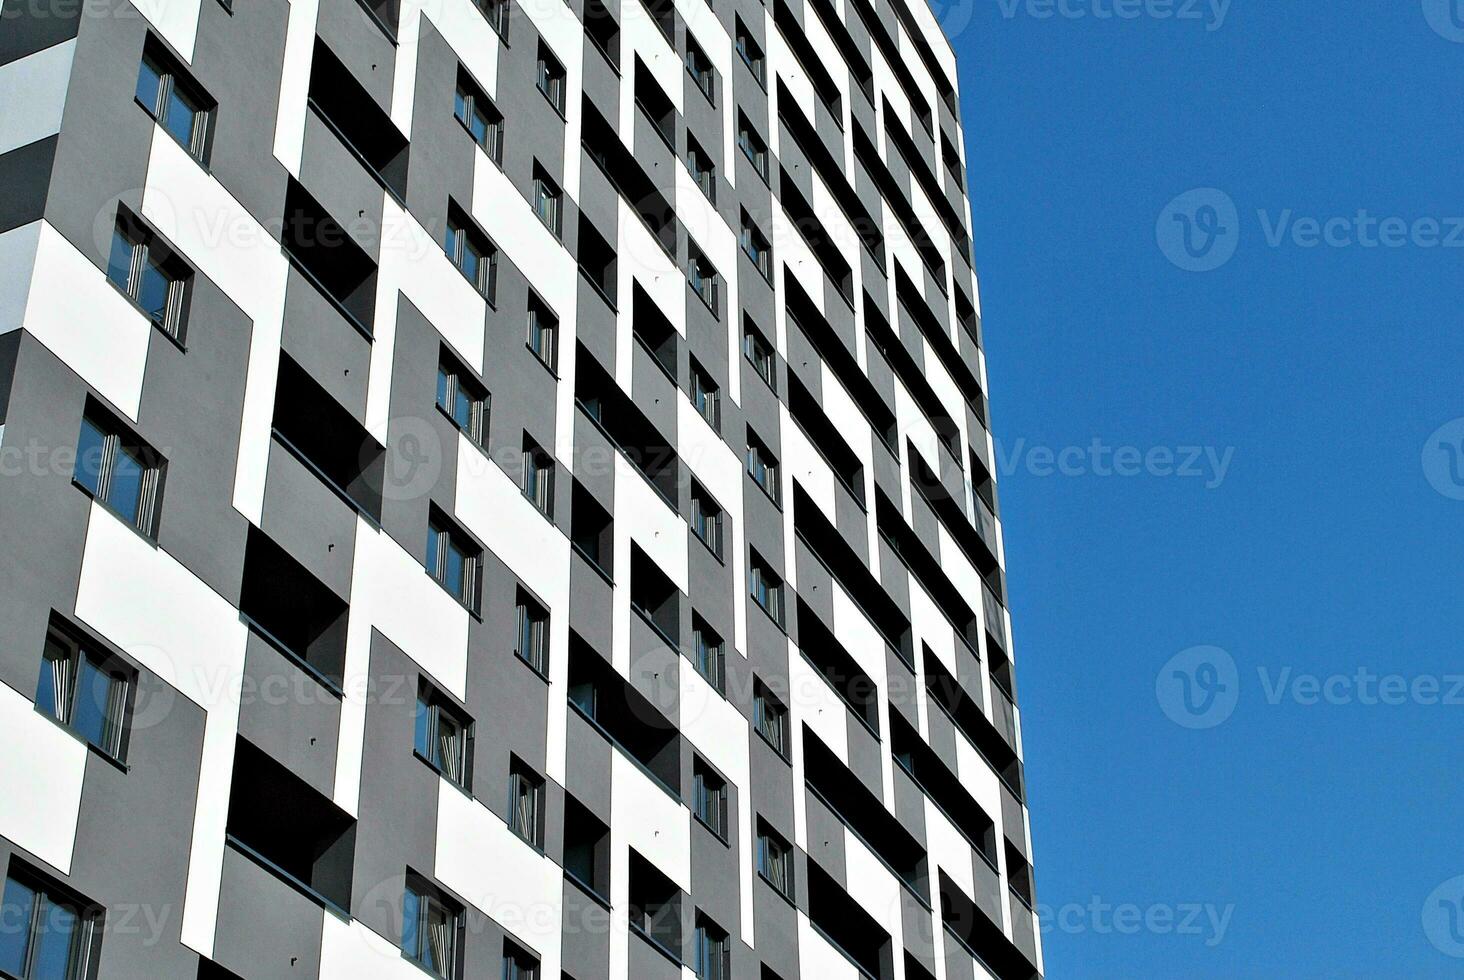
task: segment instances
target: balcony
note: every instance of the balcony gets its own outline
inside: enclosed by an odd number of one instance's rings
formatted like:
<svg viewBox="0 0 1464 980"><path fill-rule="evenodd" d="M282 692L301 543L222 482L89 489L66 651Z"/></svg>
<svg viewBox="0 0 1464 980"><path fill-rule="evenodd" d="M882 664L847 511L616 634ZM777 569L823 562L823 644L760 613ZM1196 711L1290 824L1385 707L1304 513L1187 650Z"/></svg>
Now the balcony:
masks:
<svg viewBox="0 0 1464 980"><path fill-rule="evenodd" d="M1002 980L1036 980L1039 976L1036 965L1035 940L1030 952L1006 935L1000 923L978 908L951 879L942 874L939 883L941 899L942 922L946 937L953 941L947 944L947 957L965 953L988 974ZM1032 913L1025 909L1030 920Z"/></svg>
<svg viewBox="0 0 1464 980"><path fill-rule="evenodd" d="M291 556L336 595L349 595L358 523L356 509L341 498L293 448L277 439L272 442L269 453L261 527L276 542L285 542Z"/></svg>
<svg viewBox="0 0 1464 980"><path fill-rule="evenodd" d="M928 859L925 850L875 794L828 748L805 726L804 731L804 767L809 795L870 850L912 894L924 904L929 905Z"/></svg>
<svg viewBox="0 0 1464 980"><path fill-rule="evenodd" d="M354 868L356 821L337 808L328 797L311 787L275 759L243 738L237 744L226 828L230 850L242 854L310 904L344 918L349 918Z"/></svg>
<svg viewBox="0 0 1464 980"><path fill-rule="evenodd" d="M989 585L983 583L982 590L983 609L987 633L1004 649L1009 647L1005 623L1005 608Z"/></svg>
<svg viewBox="0 0 1464 980"><path fill-rule="evenodd" d="M1030 903L1021 896L1016 889L1012 888L1008 892L1008 905L1012 930L1012 939L1018 950L1030 961L1035 963L1037 959L1037 949L1036 940L1037 926L1035 913Z"/></svg>
<svg viewBox="0 0 1464 980"><path fill-rule="evenodd" d="M340 316L366 339L371 339L374 318L377 280L377 264L297 181L290 179L287 188L281 238L282 247L290 263Z"/></svg>
<svg viewBox="0 0 1464 980"><path fill-rule="evenodd" d="M640 408L586 349L580 346L577 360L575 397L580 409L601 431L606 438L644 479L673 512L679 513L680 461L669 441L665 439ZM643 349L640 356L649 357Z"/></svg>
<svg viewBox="0 0 1464 980"><path fill-rule="evenodd" d="M303 894L242 849L232 846L224 848L220 896L212 960L239 977L262 975L277 976L318 976L325 912L321 904Z"/></svg>
<svg viewBox="0 0 1464 980"><path fill-rule="evenodd" d="M314 681L339 698L344 668L348 609L347 603L326 587L265 533L252 528L247 539L239 605L240 615L252 633L307 673Z"/></svg>
<svg viewBox="0 0 1464 980"><path fill-rule="evenodd" d="M681 734L658 706L641 693L581 638L572 634L569 655L568 697L571 708L615 748L672 798L680 803L681 755Z"/></svg>
<svg viewBox="0 0 1464 980"><path fill-rule="evenodd" d="M250 635L246 644L244 698L240 705L239 733L273 757L279 759L319 793L333 794L341 705L337 692L257 633Z"/></svg>

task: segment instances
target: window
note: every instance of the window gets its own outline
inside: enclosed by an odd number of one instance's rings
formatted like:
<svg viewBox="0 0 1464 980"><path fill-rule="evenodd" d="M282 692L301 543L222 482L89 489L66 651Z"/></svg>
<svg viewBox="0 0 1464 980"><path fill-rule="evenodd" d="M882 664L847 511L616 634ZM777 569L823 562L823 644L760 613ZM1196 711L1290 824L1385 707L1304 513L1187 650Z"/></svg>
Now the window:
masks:
<svg viewBox="0 0 1464 980"><path fill-rule="evenodd" d="M791 900L793 898L792 861L791 850L787 842L759 819L757 851L757 869L760 875L769 882L775 890Z"/></svg>
<svg viewBox="0 0 1464 980"><path fill-rule="evenodd" d="M281 245L288 259L341 315L366 338L372 337L378 279L377 263L298 181L287 177Z"/></svg>
<svg viewBox="0 0 1464 980"><path fill-rule="evenodd" d="M681 892L678 887L649 861L631 848L628 870L628 916L631 929L668 952L679 962L682 954Z"/></svg>
<svg viewBox="0 0 1464 980"><path fill-rule="evenodd" d="M585 33L612 65L618 64L619 48L618 44L619 26L604 0L586 0L584 16Z"/></svg>
<svg viewBox="0 0 1464 980"><path fill-rule="evenodd" d="M509 19L509 0L476 0L478 7L493 28L505 41L508 37Z"/></svg>
<svg viewBox="0 0 1464 980"><path fill-rule="evenodd" d="M740 244L742 249L752 261L763 277L771 281L772 271L772 258L771 245L747 212L743 209L741 216Z"/></svg>
<svg viewBox="0 0 1464 980"><path fill-rule="evenodd" d="M715 104L715 73L709 58L688 34L686 40L685 66L699 89Z"/></svg>
<svg viewBox="0 0 1464 980"><path fill-rule="evenodd" d="M420 684L417 700L414 739L414 752L441 774L465 790L469 788L472 734L471 725L437 692L424 682Z"/></svg>
<svg viewBox="0 0 1464 980"><path fill-rule="evenodd" d="M265 533L251 526L246 533L243 573L238 604L241 618L251 632L303 668L308 675L332 690L339 692L344 673L349 605Z"/></svg>
<svg viewBox="0 0 1464 980"><path fill-rule="evenodd" d="M704 489L693 482L691 489L692 528L697 537L720 559L722 553L723 534L722 536L723 514L722 510Z"/></svg>
<svg viewBox="0 0 1464 980"><path fill-rule="evenodd" d="M512 761L509 783L509 826L516 834L535 847L542 849L544 836L544 780L516 758Z"/></svg>
<svg viewBox="0 0 1464 980"><path fill-rule="evenodd" d="M562 235L562 193L560 189L541 167L536 164L534 168L533 187L533 196L535 212L541 221L557 238Z"/></svg>
<svg viewBox="0 0 1464 980"><path fill-rule="evenodd" d="M524 494L544 515L552 520L554 497L554 462L549 455L525 436L523 451L523 472Z"/></svg>
<svg viewBox="0 0 1464 980"><path fill-rule="evenodd" d="M701 980L727 980L730 976L730 949L727 933L699 911L696 917L694 974Z"/></svg>
<svg viewBox="0 0 1464 980"><path fill-rule="evenodd" d="M716 203L716 179L715 166L711 156L688 134L686 164L695 182L711 203Z"/></svg>
<svg viewBox="0 0 1464 980"><path fill-rule="evenodd" d="M503 116L464 72L460 71L455 100L454 115L494 162L501 165L503 148Z"/></svg>
<svg viewBox="0 0 1464 980"><path fill-rule="evenodd" d="M756 730L781 757L788 758L788 733L787 708L777 699L763 682L759 680L754 683L754 726Z"/></svg>
<svg viewBox="0 0 1464 980"><path fill-rule="evenodd" d="M943 131L941 137L942 160L957 189L964 189L964 183L961 159L956 147Z"/></svg>
<svg viewBox="0 0 1464 980"><path fill-rule="evenodd" d="M517 638L516 655L540 674L547 676L549 661L549 613L524 590L520 589L517 596L516 610Z"/></svg>
<svg viewBox="0 0 1464 980"><path fill-rule="evenodd" d="M527 306L528 313L527 326L527 345L533 352L551 371L555 370L557 362L557 341L558 319L538 297L530 294Z"/></svg>
<svg viewBox="0 0 1464 980"><path fill-rule="evenodd" d="M149 38L145 47L135 93L138 103L182 146L200 162L207 163L210 139L210 127L213 105L190 79L185 76L160 44Z"/></svg>
<svg viewBox="0 0 1464 980"><path fill-rule="evenodd" d="M165 463L156 452L143 444L90 402L83 417L78 439L74 480L92 496L148 537L155 536Z"/></svg>
<svg viewBox="0 0 1464 980"><path fill-rule="evenodd" d="M676 142L676 106L641 59L637 57L635 62L634 95L636 103L644 113L664 142L674 153Z"/></svg>
<svg viewBox="0 0 1464 980"><path fill-rule="evenodd" d="M656 562L639 547L632 543L630 573L630 608L643 618L669 647L680 652L681 593L676 584L659 566Z"/></svg>
<svg viewBox="0 0 1464 980"><path fill-rule="evenodd" d="M129 215L119 212L110 247L107 271L107 278L131 300L160 329L170 337L181 342L186 319L188 293L192 272L164 245Z"/></svg>
<svg viewBox="0 0 1464 980"><path fill-rule="evenodd" d="M736 20L736 50L759 84L765 86L765 62L762 49L753 37L745 24L739 16Z"/></svg>
<svg viewBox="0 0 1464 980"><path fill-rule="evenodd" d="M708 626L698 618L693 621L693 663L697 672L703 676L712 687L720 693L725 694L725 655L722 639Z"/></svg>
<svg viewBox="0 0 1464 980"><path fill-rule="evenodd" d="M784 622L783 605L783 584L780 578L763 564L759 557L754 552L749 573L751 595L757 604L776 622L780 625Z"/></svg>
<svg viewBox="0 0 1464 980"><path fill-rule="evenodd" d="M243 738L236 741L225 825L225 843L271 875L281 876L320 905L344 917L352 892L356 829L355 820L318 790L268 754Z"/></svg>
<svg viewBox="0 0 1464 980"><path fill-rule="evenodd" d="M717 311L718 281L718 273L703 253L693 244L689 243L687 273L691 287L716 316Z"/></svg>
<svg viewBox="0 0 1464 980"><path fill-rule="evenodd" d="M402 948L404 955L433 975L446 978L455 977L462 922L461 910L450 904L421 879L409 874L403 902L403 931Z"/></svg>
<svg viewBox="0 0 1464 980"><path fill-rule="evenodd" d="M764 181L768 179L769 167L767 145L744 115L739 114L738 145Z"/></svg>
<svg viewBox="0 0 1464 980"><path fill-rule="evenodd" d="M77 642L53 627L46 637L36 695L36 707L111 757L122 758L132 675L113 659Z"/></svg>
<svg viewBox="0 0 1464 980"><path fill-rule="evenodd" d="M481 551L457 530L449 527L446 521L435 516L430 519L427 539L426 566L429 573L469 610L476 613L478 609L479 580L481 576Z"/></svg>
<svg viewBox="0 0 1464 980"><path fill-rule="evenodd" d="M537 958L512 942L505 940L503 959L503 980L539 980L539 962Z"/></svg>
<svg viewBox="0 0 1464 980"><path fill-rule="evenodd" d="M571 500L571 545L607 577L612 566L613 542L613 522L609 513L580 482L573 481Z"/></svg>
<svg viewBox="0 0 1464 980"><path fill-rule="evenodd" d="M727 836L727 783L700 758L693 759L693 810L697 818L703 823L718 837L725 840Z"/></svg>
<svg viewBox="0 0 1464 980"><path fill-rule="evenodd" d="M452 363L444 356L439 365L437 381L436 405L469 439L480 446L486 444L490 398L465 371Z"/></svg>
<svg viewBox="0 0 1464 980"><path fill-rule="evenodd" d="M95 975L102 932L101 909L73 900L35 879L17 874L13 871L5 880L3 897L0 901L0 974L25 980L88 980Z"/></svg>
<svg viewBox="0 0 1464 980"><path fill-rule="evenodd" d="M777 470L777 461L755 435L748 430L747 469L754 482L777 504L780 498L780 489Z"/></svg>
<svg viewBox="0 0 1464 980"><path fill-rule="evenodd" d="M546 44L541 41L538 48L537 77L537 86L555 109L562 115L565 109L565 71Z"/></svg>
<svg viewBox="0 0 1464 980"><path fill-rule="evenodd" d="M444 239L444 249L449 259L489 303L494 303L496 295L497 249L490 243L457 212L455 208L450 208Z"/></svg>
<svg viewBox="0 0 1464 980"><path fill-rule="evenodd" d="M631 327L633 336L651 355L670 380L675 384L678 372L680 337L670 320L644 290L639 282L633 282Z"/></svg>
<svg viewBox="0 0 1464 980"><path fill-rule="evenodd" d="M666 39L674 45L675 31L675 16L673 0L643 0L653 20Z"/></svg>
<svg viewBox="0 0 1464 980"><path fill-rule="evenodd" d="M691 364L691 398L697 411L714 431L720 431L720 392L718 387L704 370L693 360Z"/></svg>
<svg viewBox="0 0 1464 980"><path fill-rule="evenodd" d="M1033 879L1031 866L1019 849L1008 840L1004 840L1004 848L1009 879L1009 889L1027 909L1033 909Z"/></svg>
<svg viewBox="0 0 1464 980"><path fill-rule="evenodd" d="M607 303L613 308L617 300L618 288L616 263L617 257L616 253L588 216L582 210L579 214L579 223L577 241L577 258L580 271Z"/></svg>
<svg viewBox="0 0 1464 980"><path fill-rule="evenodd" d="M564 826L564 870L568 876L594 894L604 898L609 893L610 850L610 832L608 826L586 807L566 792Z"/></svg>

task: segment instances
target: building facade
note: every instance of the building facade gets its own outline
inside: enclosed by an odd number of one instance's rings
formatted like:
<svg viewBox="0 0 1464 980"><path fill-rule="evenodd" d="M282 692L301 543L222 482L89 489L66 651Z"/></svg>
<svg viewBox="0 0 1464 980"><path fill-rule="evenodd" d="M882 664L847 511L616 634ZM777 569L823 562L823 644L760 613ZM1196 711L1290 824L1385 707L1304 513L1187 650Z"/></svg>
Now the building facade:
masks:
<svg viewBox="0 0 1464 980"><path fill-rule="evenodd" d="M1011 649L953 52L930 8L911 0L0 0L0 626L0 976L19 978L420 978L1028 980L1042 973Z"/></svg>

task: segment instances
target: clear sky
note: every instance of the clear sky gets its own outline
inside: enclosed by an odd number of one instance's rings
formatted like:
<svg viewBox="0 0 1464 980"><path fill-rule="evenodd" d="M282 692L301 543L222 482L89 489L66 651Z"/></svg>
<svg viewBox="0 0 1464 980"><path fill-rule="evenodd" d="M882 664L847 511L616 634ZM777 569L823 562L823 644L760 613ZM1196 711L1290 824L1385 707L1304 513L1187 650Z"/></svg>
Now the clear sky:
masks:
<svg viewBox="0 0 1464 980"><path fill-rule="evenodd" d="M942 8L961 60L968 161L999 473L1047 968L1051 978L1464 977L1464 853L1464 686L1464 549L1463 454L1464 374L1464 14L1447 0L1356 3L1274 0L1195 4L1195 19L1156 16L1189 4L1117 0L1135 19L1108 18L1115 0L961 0Z"/></svg>

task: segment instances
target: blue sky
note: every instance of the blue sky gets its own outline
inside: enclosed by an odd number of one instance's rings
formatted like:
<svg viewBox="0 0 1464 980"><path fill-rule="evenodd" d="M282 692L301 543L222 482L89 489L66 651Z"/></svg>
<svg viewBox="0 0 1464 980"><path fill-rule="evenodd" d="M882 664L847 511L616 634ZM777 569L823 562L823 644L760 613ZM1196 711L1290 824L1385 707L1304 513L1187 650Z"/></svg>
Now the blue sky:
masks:
<svg viewBox="0 0 1464 980"><path fill-rule="evenodd" d="M1048 973L1054 978L1455 977L1463 973L1464 929L1448 918L1464 897L1464 690L1450 692L1464 668L1464 491L1447 455L1463 442L1464 370L1464 10L1455 21L1445 0L1346 5L1314 2L1197 3L1197 19L1161 18L1140 2L1136 19L1102 18L1114 1L963 0L943 10L961 60L968 159L1013 616Z"/></svg>

